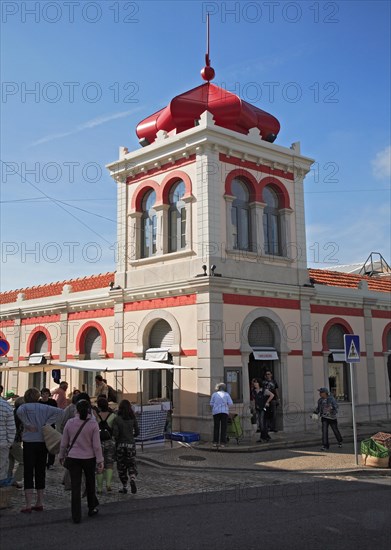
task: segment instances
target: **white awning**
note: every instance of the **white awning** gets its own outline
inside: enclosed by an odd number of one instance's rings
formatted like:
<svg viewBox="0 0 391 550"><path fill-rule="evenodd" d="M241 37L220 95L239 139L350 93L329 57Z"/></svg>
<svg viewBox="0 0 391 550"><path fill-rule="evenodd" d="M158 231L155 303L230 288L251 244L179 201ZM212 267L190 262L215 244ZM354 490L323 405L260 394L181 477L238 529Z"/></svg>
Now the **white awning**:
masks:
<svg viewBox="0 0 391 550"><path fill-rule="evenodd" d="M149 348L145 353L145 360L155 362L163 362L168 360L168 356L169 350L168 348Z"/></svg>
<svg viewBox="0 0 391 550"><path fill-rule="evenodd" d="M55 369L56 368L73 368L86 371L100 371L104 372L127 371L165 370L179 369L182 370L191 370L199 368L197 367L188 367L161 363L157 365L155 362L134 358L128 359L113 359L91 360L73 360L65 362L61 362L55 361L51 363L51 368Z"/></svg>
<svg viewBox="0 0 391 550"><path fill-rule="evenodd" d="M270 360L270 361L274 360L278 360L278 355L276 350L274 349L253 349L253 353L255 361L256 360Z"/></svg>
<svg viewBox="0 0 391 550"><path fill-rule="evenodd" d="M29 365L36 365L45 364L46 362L45 354L43 353L34 353L29 356Z"/></svg>
<svg viewBox="0 0 391 550"><path fill-rule="evenodd" d="M345 353L343 352L333 352L334 353L331 353L333 363L334 362L345 362Z"/></svg>
<svg viewBox="0 0 391 550"><path fill-rule="evenodd" d="M44 373L49 372L54 368L58 367L54 367L50 364L43 364L43 363L38 365L18 366L5 366L0 368L1 373L2 372L7 371L15 371L29 373L29 374L42 372L40 373Z"/></svg>
<svg viewBox="0 0 391 550"><path fill-rule="evenodd" d="M73 360L65 362L53 361L48 364L23 366L19 367L2 367L0 371L15 371L32 373L39 372L49 372L54 369L61 369L72 368L87 371L114 372L119 371L137 371L160 370L197 370L201 367L191 367L160 363L134 358L128 359L113 359L91 360Z"/></svg>

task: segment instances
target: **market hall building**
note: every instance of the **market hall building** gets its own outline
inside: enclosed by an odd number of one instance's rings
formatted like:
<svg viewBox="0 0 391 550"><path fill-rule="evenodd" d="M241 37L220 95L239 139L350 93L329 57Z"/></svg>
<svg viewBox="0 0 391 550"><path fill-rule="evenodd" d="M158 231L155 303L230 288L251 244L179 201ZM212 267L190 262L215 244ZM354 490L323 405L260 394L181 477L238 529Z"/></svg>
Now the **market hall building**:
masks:
<svg viewBox="0 0 391 550"><path fill-rule="evenodd" d="M199 432L204 440L211 439L212 423L209 400L216 383L226 381L247 436L253 431L250 422L250 380L271 368L279 385L278 430L301 432L315 428L309 417L318 396L317 387L328 386L340 403L340 424L351 422L351 388L342 339L345 333L360 335L361 361L354 368L356 413L358 421L391 419L390 382L386 365L391 352L390 292L391 280L389 271L362 276L307 268L303 184L314 160L301 154L299 141L287 147L275 143L280 127L276 118L212 83L214 72L208 64L202 72L205 84L175 97L169 105L142 121L136 129L142 147L132 152L120 146L119 158L107 166L116 183L118 207L117 238L117 260L114 272L1 293L0 336L11 343L8 362L1 367L1 380L6 390L21 394L30 386L54 386L50 372L44 375L39 366L49 362L100 359L105 372L105 361L140 359L193 368L189 370L150 371L142 380L144 400L170 397L174 404L174 429ZM141 393L136 373L120 371L114 374L105 373L109 383L120 390L123 396L136 401ZM60 378L73 386L93 393L96 371L61 368Z"/></svg>

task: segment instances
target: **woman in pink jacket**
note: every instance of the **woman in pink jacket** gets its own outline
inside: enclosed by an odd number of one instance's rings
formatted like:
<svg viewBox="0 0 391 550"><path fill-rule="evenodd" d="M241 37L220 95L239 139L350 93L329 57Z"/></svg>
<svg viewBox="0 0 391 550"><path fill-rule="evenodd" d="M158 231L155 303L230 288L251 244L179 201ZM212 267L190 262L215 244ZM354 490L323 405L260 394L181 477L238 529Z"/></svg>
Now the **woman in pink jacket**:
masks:
<svg viewBox="0 0 391 550"><path fill-rule="evenodd" d="M91 412L90 403L86 400L80 400L76 406L77 412L75 417L70 419L66 424L62 436L59 457L60 463L63 464L66 456L68 457L70 477L71 477L71 505L72 519L74 523L80 523L81 519L81 487L82 471L85 475L88 510L88 515L91 517L98 513L98 507L99 503L95 493L95 471L97 467L98 473L103 472L103 458L98 424L91 416ZM69 446L72 446L68 452Z"/></svg>

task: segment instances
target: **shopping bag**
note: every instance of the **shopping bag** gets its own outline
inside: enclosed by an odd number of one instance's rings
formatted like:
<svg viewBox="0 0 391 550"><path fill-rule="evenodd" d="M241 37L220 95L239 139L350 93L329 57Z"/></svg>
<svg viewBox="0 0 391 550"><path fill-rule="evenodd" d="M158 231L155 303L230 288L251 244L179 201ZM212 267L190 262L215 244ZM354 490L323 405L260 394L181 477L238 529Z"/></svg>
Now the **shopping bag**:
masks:
<svg viewBox="0 0 391 550"><path fill-rule="evenodd" d="M71 480L70 473L68 469L64 469L63 480L62 478L62 483L64 486L64 490L66 491L70 491L71 489Z"/></svg>
<svg viewBox="0 0 391 550"><path fill-rule="evenodd" d="M54 428L50 425L46 424L42 428L45 444L49 453L52 454L58 454L60 450L60 444L62 436L60 432L59 432Z"/></svg>

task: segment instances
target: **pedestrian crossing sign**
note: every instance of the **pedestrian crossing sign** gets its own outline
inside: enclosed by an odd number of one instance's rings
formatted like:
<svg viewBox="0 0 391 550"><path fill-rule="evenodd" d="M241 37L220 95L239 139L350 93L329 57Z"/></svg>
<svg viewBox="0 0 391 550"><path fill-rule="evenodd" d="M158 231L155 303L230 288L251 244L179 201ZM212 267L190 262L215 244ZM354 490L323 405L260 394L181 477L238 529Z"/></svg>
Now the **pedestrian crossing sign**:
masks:
<svg viewBox="0 0 391 550"><path fill-rule="evenodd" d="M349 363L360 362L360 346L359 335L346 334L344 335L345 357L345 361Z"/></svg>

